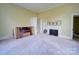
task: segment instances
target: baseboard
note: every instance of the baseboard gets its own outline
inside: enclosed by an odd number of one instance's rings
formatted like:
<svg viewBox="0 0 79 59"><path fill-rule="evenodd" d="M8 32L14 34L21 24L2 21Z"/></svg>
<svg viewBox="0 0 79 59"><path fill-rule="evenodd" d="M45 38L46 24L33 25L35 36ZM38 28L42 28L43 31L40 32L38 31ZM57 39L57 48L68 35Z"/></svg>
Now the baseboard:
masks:
<svg viewBox="0 0 79 59"><path fill-rule="evenodd" d="M0 40L11 39L13 37L7 36L3 37L1 37Z"/></svg>
<svg viewBox="0 0 79 59"><path fill-rule="evenodd" d="M65 36L58 36L60 37L68 39L73 39L71 37Z"/></svg>

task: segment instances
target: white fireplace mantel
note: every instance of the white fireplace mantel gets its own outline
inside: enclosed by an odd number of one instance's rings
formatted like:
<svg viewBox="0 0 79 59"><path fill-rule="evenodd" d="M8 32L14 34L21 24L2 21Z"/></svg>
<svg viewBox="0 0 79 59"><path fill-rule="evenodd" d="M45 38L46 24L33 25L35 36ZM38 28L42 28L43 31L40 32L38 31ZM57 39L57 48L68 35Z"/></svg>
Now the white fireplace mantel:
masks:
<svg viewBox="0 0 79 59"><path fill-rule="evenodd" d="M58 30L58 36L60 36L60 26L45 26L47 27L43 27L43 32L45 28L47 31L46 35L47 34L49 34L49 30L51 29L56 30Z"/></svg>

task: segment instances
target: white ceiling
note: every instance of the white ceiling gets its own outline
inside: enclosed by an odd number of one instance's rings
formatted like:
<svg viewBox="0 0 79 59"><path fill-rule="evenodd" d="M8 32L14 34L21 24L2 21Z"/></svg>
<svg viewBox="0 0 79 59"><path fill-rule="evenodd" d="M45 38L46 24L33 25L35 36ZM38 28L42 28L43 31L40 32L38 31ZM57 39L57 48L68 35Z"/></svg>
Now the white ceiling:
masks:
<svg viewBox="0 0 79 59"><path fill-rule="evenodd" d="M59 6L64 4L61 3L16 3L16 5L17 5L24 8L31 10L31 11L39 13L39 12L48 11L46 10Z"/></svg>

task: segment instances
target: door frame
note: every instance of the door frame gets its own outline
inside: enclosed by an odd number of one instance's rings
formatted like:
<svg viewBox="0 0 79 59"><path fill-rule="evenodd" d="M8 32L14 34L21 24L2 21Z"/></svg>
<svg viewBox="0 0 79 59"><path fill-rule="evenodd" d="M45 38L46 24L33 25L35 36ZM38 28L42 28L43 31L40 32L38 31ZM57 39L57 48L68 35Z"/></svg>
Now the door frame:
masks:
<svg viewBox="0 0 79 59"><path fill-rule="evenodd" d="M71 33L71 37L73 40L73 30L74 26L73 28L74 24L74 16L79 16L79 12L75 13L73 13L71 17L71 26L72 24L71 31L72 31Z"/></svg>

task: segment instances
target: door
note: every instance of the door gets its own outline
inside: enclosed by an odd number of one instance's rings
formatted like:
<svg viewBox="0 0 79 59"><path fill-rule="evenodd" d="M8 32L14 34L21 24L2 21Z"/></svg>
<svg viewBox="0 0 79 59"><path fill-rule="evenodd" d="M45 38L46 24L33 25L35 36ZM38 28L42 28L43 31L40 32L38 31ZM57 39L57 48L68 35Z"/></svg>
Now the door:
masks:
<svg viewBox="0 0 79 59"><path fill-rule="evenodd" d="M73 21L73 39L79 39L79 16L74 16Z"/></svg>

